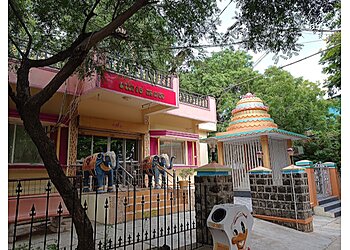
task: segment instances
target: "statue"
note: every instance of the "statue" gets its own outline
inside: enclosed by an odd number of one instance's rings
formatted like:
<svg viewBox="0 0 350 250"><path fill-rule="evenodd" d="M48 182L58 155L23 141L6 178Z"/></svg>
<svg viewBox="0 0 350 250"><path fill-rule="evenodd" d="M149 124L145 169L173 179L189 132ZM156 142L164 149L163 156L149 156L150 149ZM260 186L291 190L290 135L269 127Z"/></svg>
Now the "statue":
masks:
<svg viewBox="0 0 350 250"><path fill-rule="evenodd" d="M162 180L162 187L165 187L166 182L165 184L166 169L171 169L173 165L173 160L177 157L173 156L171 158L169 162L169 156L166 154L163 154L159 155L146 156L141 165L143 176L147 175L148 179L148 186L151 187L152 185L152 180L154 175L155 179L155 188L158 189L161 187L159 184L159 175L161 175Z"/></svg>
<svg viewBox="0 0 350 250"><path fill-rule="evenodd" d="M106 175L108 178L108 192L113 192L113 172L116 167L116 156L114 151L109 151L105 153L96 153L92 155L87 157L84 159L82 168L83 172L83 186L84 184L83 190L84 192L89 191L90 178L89 176L91 175L96 178L97 190L99 193L103 192L103 188L105 177Z"/></svg>

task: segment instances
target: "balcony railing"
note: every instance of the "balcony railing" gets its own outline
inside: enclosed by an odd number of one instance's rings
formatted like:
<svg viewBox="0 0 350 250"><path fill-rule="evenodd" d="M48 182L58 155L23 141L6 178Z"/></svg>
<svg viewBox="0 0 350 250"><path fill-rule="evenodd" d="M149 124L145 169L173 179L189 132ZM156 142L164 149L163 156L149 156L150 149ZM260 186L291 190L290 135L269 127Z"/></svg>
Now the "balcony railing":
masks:
<svg viewBox="0 0 350 250"><path fill-rule="evenodd" d="M179 95L179 101L186 104L189 104L205 108L207 108L209 107L209 103L208 96L204 96L199 94L189 92L184 90L180 90Z"/></svg>
<svg viewBox="0 0 350 250"><path fill-rule="evenodd" d="M111 71L135 78L144 81L164 87L172 89L171 76L163 72L145 67L134 62L121 57L113 56L108 56L106 62L106 68Z"/></svg>
<svg viewBox="0 0 350 250"><path fill-rule="evenodd" d="M153 84L172 89L171 76L163 72L149 68L145 67L125 58L118 56L110 55L104 58L106 58L105 66L106 64L106 69L111 71L135 78ZM36 60L41 59L46 59L54 55L48 50L31 50L29 57ZM14 45L10 45L9 50L9 57L18 59L21 57L18 51ZM59 69L63 66L63 62L60 62L50 66L51 67ZM25 47L21 43L20 48L25 52Z"/></svg>

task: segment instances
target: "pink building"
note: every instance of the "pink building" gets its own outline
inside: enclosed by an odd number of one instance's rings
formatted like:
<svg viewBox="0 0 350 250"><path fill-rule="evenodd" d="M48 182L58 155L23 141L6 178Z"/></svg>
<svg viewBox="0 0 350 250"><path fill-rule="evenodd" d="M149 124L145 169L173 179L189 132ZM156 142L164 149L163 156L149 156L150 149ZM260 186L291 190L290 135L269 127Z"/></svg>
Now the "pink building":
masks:
<svg viewBox="0 0 350 250"><path fill-rule="evenodd" d="M109 58L106 64L107 71L102 75L94 75L81 81L77 75L73 75L66 81L49 102L42 107L40 117L50 136L56 143L57 155L62 166L66 169L68 174L72 174L75 165L83 158L93 153L112 150L119 155L121 164L128 170L132 167L131 157L135 165L148 155L165 153L177 156L174 164L175 168L193 168L207 163L207 145L198 141L202 138L206 138L208 132L216 130L216 102L212 97L189 93L179 88L179 78L174 75L166 75L153 70L125 63L122 59L113 59ZM9 179L17 178L46 177L47 174L35 147L25 132L13 102L9 98ZM52 67L33 69L30 73L30 84L32 93L39 91L54 77L58 70ZM16 73L9 70L9 82L14 88L16 83ZM16 59L9 59L9 63L16 64Z"/></svg>

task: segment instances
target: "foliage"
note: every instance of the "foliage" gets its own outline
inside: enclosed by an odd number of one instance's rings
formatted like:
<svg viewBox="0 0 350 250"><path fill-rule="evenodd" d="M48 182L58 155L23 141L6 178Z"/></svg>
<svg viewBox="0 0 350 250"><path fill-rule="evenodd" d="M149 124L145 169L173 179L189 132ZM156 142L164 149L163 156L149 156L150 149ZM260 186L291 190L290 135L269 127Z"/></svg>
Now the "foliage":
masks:
<svg viewBox="0 0 350 250"><path fill-rule="evenodd" d="M315 83L294 77L287 71L274 67L269 68L262 74L253 71L249 55L240 51L232 51L226 50L214 54L204 60L195 62L191 69L181 74L181 87L203 94L211 94L217 98L217 112L218 122L224 122L218 125L220 131L225 131L231 116L231 112L239 100L240 96L250 91L263 100L264 103L269 106L269 113L279 128L302 134L311 133L315 135L308 141L302 144L305 149L305 154L301 157L316 161L336 161L339 165L340 157L340 118L329 113L329 107L335 107L340 110L340 100L323 100L324 93ZM231 84L236 82L243 84L230 89ZM251 81L245 81L251 79L254 75L256 78Z"/></svg>
<svg viewBox="0 0 350 250"><path fill-rule="evenodd" d="M265 71L263 76L255 81L252 88L254 93L263 100L263 102L269 106L269 113L279 127L279 128L302 134L309 130L316 130L325 127L326 121L326 115L328 111L328 107L323 99L324 92L319 88L317 84L304 80L301 78L295 78L287 71L279 69L276 67L271 67Z"/></svg>
<svg viewBox="0 0 350 250"><path fill-rule="evenodd" d="M341 116L336 114L329 113L327 116L327 121L324 128L318 130L312 131L311 139L302 144L304 148L304 155L302 155L303 159L308 159L314 162L319 162L317 161L325 162L330 161L336 163L339 169L341 166ZM329 107L334 107L338 110L340 110L340 99L337 100L331 99L326 101Z"/></svg>
<svg viewBox="0 0 350 250"><path fill-rule="evenodd" d="M181 169L178 174L181 178L183 180L188 180L189 176L193 175L194 173L194 169L192 168L187 168L185 169Z"/></svg>
<svg viewBox="0 0 350 250"><path fill-rule="evenodd" d="M333 16L336 11L336 7L340 4L340 0L331 1L327 0L314 0L274 1L246 0L235 0L238 11L233 16L234 20L226 35L227 40L235 42L238 39L243 41L243 48L255 51L270 51L276 53L281 52L291 57L295 51L299 51L301 47L297 42L298 38L302 36L302 31L307 30L317 31L329 26L330 20L325 17Z"/></svg>
<svg viewBox="0 0 350 250"><path fill-rule="evenodd" d="M330 96L334 95L337 91L341 89L341 45L340 47L341 39L341 32L337 32L327 37L327 48L331 48L330 49L322 53L322 56L320 60L320 64L325 65L322 72L328 75L328 77L324 86L328 88L328 92Z"/></svg>
<svg viewBox="0 0 350 250"><path fill-rule="evenodd" d="M245 94L247 87L245 86L239 86L234 88L230 88L231 85L240 82L245 79L254 77L258 73L253 71L252 66L251 56L241 50L236 52L227 49L216 53L213 53L211 57L206 58L202 60L193 61L189 70L185 71L180 74L180 81L181 87L191 92L200 93L206 95L210 95L216 98L218 127L218 131L223 131L226 127L236 102L241 94Z"/></svg>

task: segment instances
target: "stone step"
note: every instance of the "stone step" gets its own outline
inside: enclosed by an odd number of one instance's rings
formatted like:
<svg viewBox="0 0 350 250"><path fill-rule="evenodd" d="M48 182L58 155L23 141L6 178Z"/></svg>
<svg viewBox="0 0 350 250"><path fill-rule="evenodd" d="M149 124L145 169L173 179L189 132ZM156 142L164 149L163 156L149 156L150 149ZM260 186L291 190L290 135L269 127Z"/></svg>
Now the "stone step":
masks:
<svg viewBox="0 0 350 250"><path fill-rule="evenodd" d="M314 210L315 215L318 215L328 217L337 217L341 215L341 204L340 200L336 199L337 200L332 199L328 199L328 202L322 204L313 208Z"/></svg>
<svg viewBox="0 0 350 250"><path fill-rule="evenodd" d="M335 200L337 201L330 202L323 205L321 206L324 207L324 211L326 212L333 209L340 207L341 207L341 204L339 200Z"/></svg>
<svg viewBox="0 0 350 250"><path fill-rule="evenodd" d="M152 209L157 209L158 203L156 200L152 200L152 202L150 202L148 201L144 203L144 211L149 210L150 206L151 206ZM171 201L169 200L163 201L165 200L160 200L159 202L159 206L160 208L164 208L164 206L169 207L170 210L171 205ZM172 203L173 208L177 206L177 204L179 203L180 206L183 206L184 203L187 204L187 200L186 198L185 203L181 198L178 203L177 202L178 201L173 200L173 205ZM133 203L131 201L126 207L126 211L129 212L130 212L134 211ZM135 211L143 211L142 210L142 204L140 203L136 203Z"/></svg>
<svg viewBox="0 0 350 250"><path fill-rule="evenodd" d="M329 196L331 197L324 198L319 200L318 203L320 205L321 205L332 202L338 200L338 198L333 196Z"/></svg>
<svg viewBox="0 0 350 250"><path fill-rule="evenodd" d="M341 216L341 207L339 207L328 211L327 212L331 214L333 218L334 217L335 218Z"/></svg>

